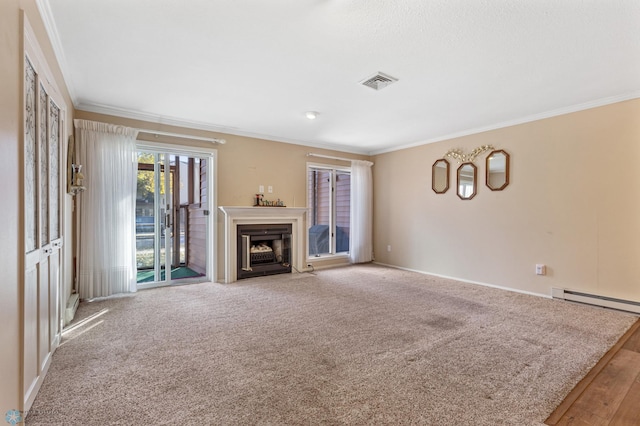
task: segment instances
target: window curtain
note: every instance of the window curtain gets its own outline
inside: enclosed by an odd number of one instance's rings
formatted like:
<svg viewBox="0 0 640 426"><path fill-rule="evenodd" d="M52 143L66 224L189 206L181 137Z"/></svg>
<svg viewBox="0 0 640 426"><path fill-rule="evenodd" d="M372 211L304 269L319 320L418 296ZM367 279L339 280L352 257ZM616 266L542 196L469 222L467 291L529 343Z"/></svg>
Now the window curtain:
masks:
<svg viewBox="0 0 640 426"><path fill-rule="evenodd" d="M372 167L373 163L367 161L357 160L352 160L351 169L351 214L350 225L349 254L351 263L362 263L372 261L373 246L372 241L372 233L373 223L372 214L373 208Z"/></svg>
<svg viewBox="0 0 640 426"><path fill-rule="evenodd" d="M135 213L137 166L135 154L137 130L121 126L76 119L74 123L76 131L77 161L83 166L84 184L86 190L78 195L78 281L79 295L81 299L89 299L136 291L135 236Z"/></svg>

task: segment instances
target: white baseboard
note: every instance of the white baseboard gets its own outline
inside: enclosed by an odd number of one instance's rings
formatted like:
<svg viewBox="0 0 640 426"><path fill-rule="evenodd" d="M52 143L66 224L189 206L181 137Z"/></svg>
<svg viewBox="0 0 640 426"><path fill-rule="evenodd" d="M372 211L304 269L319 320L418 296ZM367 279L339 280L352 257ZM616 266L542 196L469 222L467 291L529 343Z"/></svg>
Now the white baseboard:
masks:
<svg viewBox="0 0 640 426"><path fill-rule="evenodd" d="M476 281L455 277L438 274L424 271L407 268L402 267L394 265L386 264L378 262L372 262L375 264L392 268L409 271L441 278L453 280L471 284L479 285L492 288L503 290L545 298L551 298L551 296L546 294L532 292L498 285Z"/></svg>

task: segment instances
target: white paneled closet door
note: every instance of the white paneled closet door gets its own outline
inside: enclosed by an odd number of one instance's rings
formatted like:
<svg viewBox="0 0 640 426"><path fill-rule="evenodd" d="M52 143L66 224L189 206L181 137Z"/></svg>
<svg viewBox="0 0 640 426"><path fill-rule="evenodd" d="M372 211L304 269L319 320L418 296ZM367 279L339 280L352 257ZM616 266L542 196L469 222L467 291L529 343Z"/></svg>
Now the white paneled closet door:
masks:
<svg viewBox="0 0 640 426"><path fill-rule="evenodd" d="M23 385L24 411L29 409L46 374L53 352L59 343L61 332L61 305L60 296L62 265L61 249L63 244L62 225L62 196L63 192L62 146L64 139L64 127L65 107L48 75L48 69L36 46L29 42L36 39L29 37L28 25L25 25L24 100L24 203L25 219L24 223L25 249L24 309Z"/></svg>

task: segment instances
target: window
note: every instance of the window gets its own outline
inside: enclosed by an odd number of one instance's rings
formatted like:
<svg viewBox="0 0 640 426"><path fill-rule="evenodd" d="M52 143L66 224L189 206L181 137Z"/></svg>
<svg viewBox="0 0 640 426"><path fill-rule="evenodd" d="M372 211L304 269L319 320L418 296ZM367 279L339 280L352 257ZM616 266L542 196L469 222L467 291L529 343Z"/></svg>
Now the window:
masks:
<svg viewBox="0 0 640 426"><path fill-rule="evenodd" d="M309 214L308 223L309 227L308 231L309 257L317 257L349 252L350 214L350 168L334 168L312 165L308 165L308 200Z"/></svg>

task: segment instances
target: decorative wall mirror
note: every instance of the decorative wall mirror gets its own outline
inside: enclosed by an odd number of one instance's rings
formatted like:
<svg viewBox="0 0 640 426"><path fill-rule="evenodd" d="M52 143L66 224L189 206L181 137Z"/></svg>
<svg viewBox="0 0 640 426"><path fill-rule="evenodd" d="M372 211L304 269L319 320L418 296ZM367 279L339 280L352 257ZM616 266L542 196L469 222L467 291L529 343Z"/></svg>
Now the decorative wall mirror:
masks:
<svg viewBox="0 0 640 426"><path fill-rule="evenodd" d="M476 194L476 181L477 169L475 165L471 163L462 163L457 170L457 195L463 200L471 200Z"/></svg>
<svg viewBox="0 0 640 426"><path fill-rule="evenodd" d="M444 193L448 190L449 186L449 162L444 159L440 159L435 162L432 167L432 188L435 193L440 194Z"/></svg>
<svg viewBox="0 0 640 426"><path fill-rule="evenodd" d="M494 150L486 158L486 184L491 190L496 191L503 190L509 183L509 154L503 150Z"/></svg>

